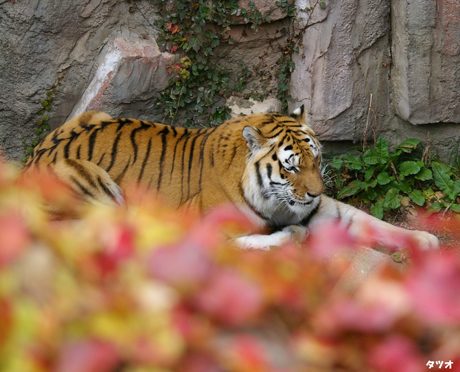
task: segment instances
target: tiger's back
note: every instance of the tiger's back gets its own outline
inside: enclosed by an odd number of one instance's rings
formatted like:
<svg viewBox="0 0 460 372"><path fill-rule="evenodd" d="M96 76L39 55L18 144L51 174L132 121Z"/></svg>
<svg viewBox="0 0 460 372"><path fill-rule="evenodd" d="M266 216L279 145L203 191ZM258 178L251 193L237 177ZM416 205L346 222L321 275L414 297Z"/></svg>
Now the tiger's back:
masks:
<svg viewBox="0 0 460 372"><path fill-rule="evenodd" d="M245 126L272 125L274 129L278 125L276 118L281 115L263 114L233 119L216 128L200 129L183 128L133 119L113 119L103 112L87 112L69 121L48 135L42 143L36 147L25 168L48 165L78 193L91 202L115 200L120 201L120 190L114 190L115 184L122 190L135 183L152 190L156 190L173 206L192 205L204 210L221 203L228 202L244 203L244 198L241 192L241 180L246 160L246 142L241 133ZM293 118L284 117L293 124L299 124Z"/></svg>

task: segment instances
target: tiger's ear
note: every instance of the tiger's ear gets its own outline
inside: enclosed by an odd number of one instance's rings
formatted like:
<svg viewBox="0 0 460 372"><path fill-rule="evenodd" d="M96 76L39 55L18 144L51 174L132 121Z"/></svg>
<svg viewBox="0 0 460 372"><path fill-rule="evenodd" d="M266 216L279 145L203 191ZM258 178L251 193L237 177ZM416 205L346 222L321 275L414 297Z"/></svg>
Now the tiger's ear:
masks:
<svg viewBox="0 0 460 372"><path fill-rule="evenodd" d="M306 124L305 115L305 109L303 104L301 107L294 110L290 116L291 117L298 121L301 124Z"/></svg>
<svg viewBox="0 0 460 372"><path fill-rule="evenodd" d="M253 152L258 150L262 148L262 145L263 137L259 129L256 128L251 126L245 126L243 129L242 134L245 139L247 143L248 148Z"/></svg>

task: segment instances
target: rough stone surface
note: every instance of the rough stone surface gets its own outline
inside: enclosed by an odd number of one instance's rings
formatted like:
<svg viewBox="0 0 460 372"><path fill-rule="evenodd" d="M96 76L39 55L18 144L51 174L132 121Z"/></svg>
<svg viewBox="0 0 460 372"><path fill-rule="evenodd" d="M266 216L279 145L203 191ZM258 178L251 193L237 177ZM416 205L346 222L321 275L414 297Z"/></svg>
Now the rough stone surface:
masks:
<svg viewBox="0 0 460 372"><path fill-rule="evenodd" d="M281 102L275 98L271 98L261 101L255 101L252 99L246 100L242 98L234 97L230 97L227 103L232 113L232 118L242 115L247 115L260 113L273 112L281 112Z"/></svg>
<svg viewBox="0 0 460 372"><path fill-rule="evenodd" d="M114 0L86 0L70 1L50 0L46 1L32 0L14 2L1 2L0 9L0 85L2 92L0 96L0 146L10 158L19 159L23 156L21 136L32 138L37 110L41 107L40 101L46 97L46 92L54 84L62 73L67 72L52 106L50 113L50 124L55 127L63 123L67 118L83 94L98 68L97 62L101 52L117 38L155 40L156 32L152 25L156 16L151 2L147 0L136 1L138 10L134 12L129 11L131 3ZM122 103L126 106L131 106L147 114L148 109L139 95L133 103Z"/></svg>
<svg viewBox="0 0 460 372"><path fill-rule="evenodd" d="M359 2L355 0L343 0L327 3L325 10L316 6L309 20L309 12L304 16L303 27L309 22L303 37L304 47L294 60L296 65L291 81L292 106L297 107L301 104L305 104L309 122L319 137L324 140L355 140L360 138L366 123L369 103L369 91L378 97L376 110L378 116L384 116L388 109L389 100L388 87L389 83L388 68L389 57L387 47L388 43L390 2L386 0L367 2ZM309 5L309 1L297 1L297 8L303 8Z"/></svg>
<svg viewBox="0 0 460 372"><path fill-rule="evenodd" d="M118 36L114 41L107 44L99 57L98 68L83 95L73 109L69 117L73 117L90 110L101 110L110 114L114 117L121 117L121 116L152 119L152 105L157 93L166 88L171 77L166 67L176 62L176 56L168 53L160 53L158 46L154 40L137 39L133 38L127 39Z"/></svg>
<svg viewBox="0 0 460 372"><path fill-rule="evenodd" d="M452 123L460 123L460 3L456 0L393 0L392 5L392 29L393 39L392 44L394 68L391 75L396 113L403 119L413 124Z"/></svg>

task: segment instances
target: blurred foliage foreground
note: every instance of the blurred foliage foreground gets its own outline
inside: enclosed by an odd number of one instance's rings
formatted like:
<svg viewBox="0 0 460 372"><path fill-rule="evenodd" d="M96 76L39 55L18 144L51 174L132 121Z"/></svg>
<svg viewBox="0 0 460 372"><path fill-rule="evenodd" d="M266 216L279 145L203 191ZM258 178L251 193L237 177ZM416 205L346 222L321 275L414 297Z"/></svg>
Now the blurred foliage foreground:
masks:
<svg viewBox="0 0 460 372"><path fill-rule="evenodd" d="M129 208L112 209L101 207L91 209L80 221L50 221L40 207L45 200L67 204L72 207L74 202L59 184L48 178L38 178L29 183L15 181L16 175L7 164L0 163L0 371L111 372L212 372L365 371L412 372L429 370L429 360L437 370L441 361L452 370L460 371L460 258L452 251L421 252L411 246L411 263L400 269L390 266L382 268L356 286L343 285L351 269L350 262L343 253L357 245L338 227L324 226L321 236L310 236L306 242L264 251L239 251L222 238L221 229L248 223L231 208L217 209L202 220L190 213L174 213L149 196L138 191L127 194ZM454 221L449 228L458 234L460 223ZM334 260L326 258L334 253Z"/></svg>

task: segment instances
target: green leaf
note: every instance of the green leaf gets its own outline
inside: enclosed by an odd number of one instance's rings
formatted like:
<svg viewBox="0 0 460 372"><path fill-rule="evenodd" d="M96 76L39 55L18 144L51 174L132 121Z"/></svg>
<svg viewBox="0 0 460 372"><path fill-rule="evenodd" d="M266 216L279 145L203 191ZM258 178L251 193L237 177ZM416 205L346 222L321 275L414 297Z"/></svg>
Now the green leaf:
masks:
<svg viewBox="0 0 460 372"><path fill-rule="evenodd" d="M385 138L381 137L379 137L375 146L375 151L379 154L381 158L380 162L383 164L389 161L390 159L388 144Z"/></svg>
<svg viewBox="0 0 460 372"><path fill-rule="evenodd" d="M389 183L392 179L388 172L381 172L376 178L379 185L385 185Z"/></svg>
<svg viewBox="0 0 460 372"><path fill-rule="evenodd" d="M439 163L433 163L432 165L434 180L436 185L441 191L450 196L454 193L454 183L450 176L446 171L446 167L442 167Z"/></svg>
<svg viewBox="0 0 460 372"><path fill-rule="evenodd" d="M375 217L381 219L383 218L383 203L380 199L379 201L372 205L370 209L371 214Z"/></svg>
<svg viewBox="0 0 460 372"><path fill-rule="evenodd" d="M375 150L371 149L368 149L363 156L363 160L364 160L366 164L372 165L376 165L377 164L382 163L382 158L380 154L380 153Z"/></svg>
<svg viewBox="0 0 460 372"><path fill-rule="evenodd" d="M28 154L32 154L34 148L30 146L26 148L26 150Z"/></svg>
<svg viewBox="0 0 460 372"><path fill-rule="evenodd" d="M42 106L45 107L48 105L48 101L46 100L42 100L41 103Z"/></svg>
<svg viewBox="0 0 460 372"><path fill-rule="evenodd" d="M383 207L388 210L395 209L399 207L400 205L399 190L395 188L391 188L387 193L383 202Z"/></svg>
<svg viewBox="0 0 460 372"><path fill-rule="evenodd" d="M51 109L51 105L47 105L45 108L46 111L50 111Z"/></svg>
<svg viewBox="0 0 460 372"><path fill-rule="evenodd" d="M451 209L453 212L460 213L460 205L458 204L452 204Z"/></svg>
<svg viewBox="0 0 460 372"><path fill-rule="evenodd" d="M322 10L324 10L326 7L326 3L324 2L320 2L319 5Z"/></svg>
<svg viewBox="0 0 460 372"><path fill-rule="evenodd" d="M415 178L422 181L431 180L433 177L432 172L431 170L426 168L422 168L420 172L415 175Z"/></svg>
<svg viewBox="0 0 460 372"><path fill-rule="evenodd" d="M414 190L408 194L409 196L417 205L422 206L425 204L425 198L423 194L420 190Z"/></svg>
<svg viewBox="0 0 460 372"><path fill-rule="evenodd" d="M409 194L412 190L412 188L408 182L401 179L400 178L400 182L396 183L396 188L401 191L405 193L405 194Z"/></svg>
<svg viewBox="0 0 460 372"><path fill-rule="evenodd" d="M418 173L421 169L419 165L414 161L404 161L398 165L398 170L402 175L406 176Z"/></svg>
<svg viewBox="0 0 460 372"><path fill-rule="evenodd" d="M44 115L42 118L43 121L48 121L49 120L49 116L48 115Z"/></svg>
<svg viewBox="0 0 460 372"><path fill-rule="evenodd" d="M440 202L435 202L428 208L431 210L435 212L439 212L439 211L446 206Z"/></svg>
<svg viewBox="0 0 460 372"><path fill-rule="evenodd" d="M346 154L345 156L344 154L345 163L345 167L351 170L361 170L364 166L365 164L362 157L358 155L352 154Z"/></svg>
<svg viewBox="0 0 460 372"><path fill-rule="evenodd" d="M342 198L340 199L354 195L359 192L363 190L362 183L362 182L355 180L350 185L343 188L338 194L338 198Z"/></svg>
<svg viewBox="0 0 460 372"><path fill-rule="evenodd" d="M420 140L416 138L412 138L404 141L395 148L397 148L402 149L404 152L409 153L416 149L419 143L420 145Z"/></svg>
<svg viewBox="0 0 460 372"><path fill-rule="evenodd" d="M372 168L368 169L365 173L365 181L368 182L372 177L374 173L375 168Z"/></svg>
<svg viewBox="0 0 460 372"><path fill-rule="evenodd" d="M338 169L340 169L341 168L343 163L343 159L340 157L336 157L338 158L334 158L332 162L330 164L333 168Z"/></svg>

